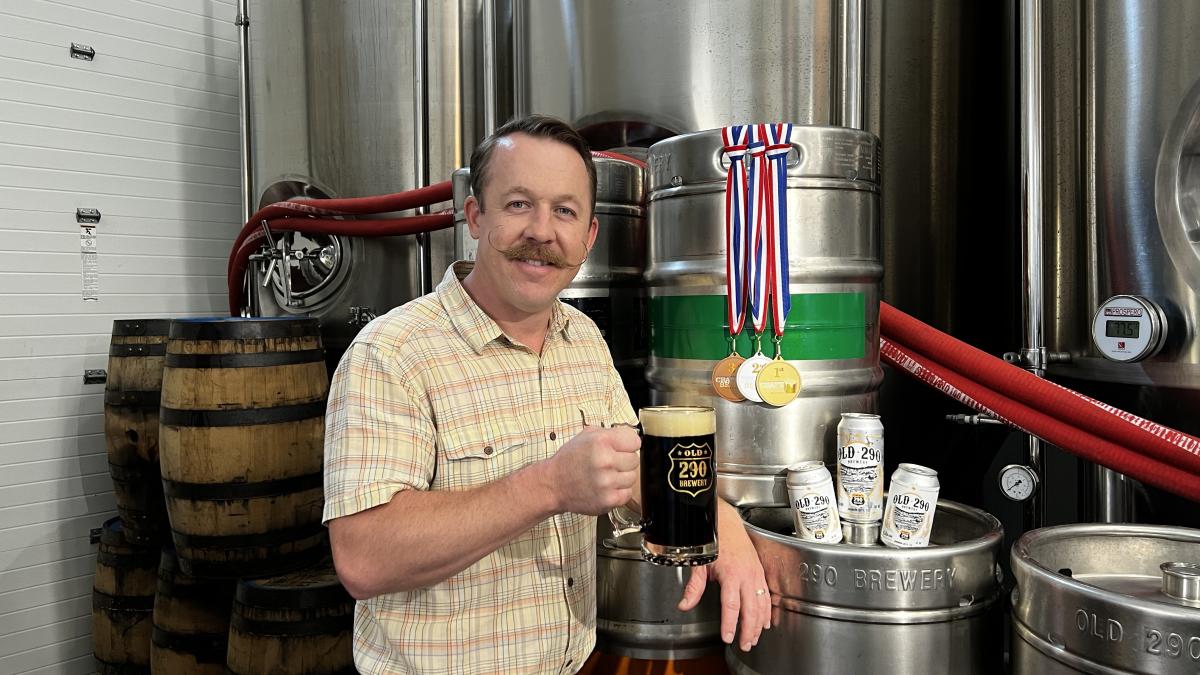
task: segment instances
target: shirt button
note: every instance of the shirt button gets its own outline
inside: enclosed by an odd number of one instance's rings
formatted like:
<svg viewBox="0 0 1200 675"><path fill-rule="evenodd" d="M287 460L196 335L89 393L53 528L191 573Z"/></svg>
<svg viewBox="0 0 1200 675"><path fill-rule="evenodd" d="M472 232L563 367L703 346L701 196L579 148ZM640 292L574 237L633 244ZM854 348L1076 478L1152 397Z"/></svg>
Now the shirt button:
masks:
<svg viewBox="0 0 1200 675"><path fill-rule="evenodd" d="M484 447L483 451L485 455L490 455L494 453L493 447L489 445Z"/></svg>
<svg viewBox="0 0 1200 675"><path fill-rule="evenodd" d="M574 581L573 577L568 577L567 582L568 587L573 587Z"/></svg>
<svg viewBox="0 0 1200 675"><path fill-rule="evenodd" d="M553 441L554 440L556 440L556 433L552 431L549 435L549 439Z"/></svg>

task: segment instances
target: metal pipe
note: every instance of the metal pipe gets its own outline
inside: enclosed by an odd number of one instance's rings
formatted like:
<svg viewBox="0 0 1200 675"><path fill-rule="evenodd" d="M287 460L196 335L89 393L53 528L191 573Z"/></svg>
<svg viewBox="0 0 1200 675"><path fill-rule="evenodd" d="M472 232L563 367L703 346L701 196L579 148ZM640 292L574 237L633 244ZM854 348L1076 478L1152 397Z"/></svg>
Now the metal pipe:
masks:
<svg viewBox="0 0 1200 675"><path fill-rule="evenodd" d="M415 153L414 170L417 186L429 185L428 80L428 41L426 0L413 0L413 21L414 61L413 65L414 145ZM418 277L420 294L424 295L432 291L432 275L431 236L427 232L416 235L418 259ZM428 212L423 208L418 210L419 214Z"/></svg>
<svg viewBox="0 0 1200 675"><path fill-rule="evenodd" d="M1042 82L1042 0L1021 0L1019 13L1020 135L1023 277L1022 311L1024 326L1024 346L1022 350L1022 360L1025 367L1040 378L1045 375L1045 364L1043 292L1043 205L1042 172L1043 161L1042 116L1043 97ZM1040 528L1045 522L1044 489L1038 489L1026 503L1024 529ZM1044 473L1044 449L1040 439L1030 434L1026 449L1026 463L1037 475L1043 487L1047 484Z"/></svg>
<svg viewBox="0 0 1200 675"><path fill-rule="evenodd" d="M483 129L480 138L485 138L495 131L498 125L497 118L497 45L498 33L495 0L483 0L482 13L482 34L483 53L482 57L483 105Z"/></svg>
<svg viewBox="0 0 1200 675"><path fill-rule="evenodd" d="M840 124L844 127L859 129L865 128L865 107L864 103L866 47L866 13L865 0L842 0L839 4L839 35L838 54L840 89Z"/></svg>
<svg viewBox="0 0 1200 675"><path fill-rule="evenodd" d="M251 130L252 120L251 116L249 35L248 31L250 20L248 9L249 0L239 0L235 24L238 28L239 54L239 88L240 104L239 108L241 181L241 191L242 223L248 222L254 212L252 202L253 182Z"/></svg>

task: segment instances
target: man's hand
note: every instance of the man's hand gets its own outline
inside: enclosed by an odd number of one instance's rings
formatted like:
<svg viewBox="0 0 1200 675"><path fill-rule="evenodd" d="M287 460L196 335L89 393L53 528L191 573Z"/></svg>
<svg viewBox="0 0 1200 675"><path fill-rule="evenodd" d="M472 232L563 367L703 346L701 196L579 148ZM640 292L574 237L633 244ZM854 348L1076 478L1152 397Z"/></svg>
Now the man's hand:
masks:
<svg viewBox="0 0 1200 675"><path fill-rule="evenodd" d="M745 529L744 523L734 508L723 500L718 500L718 517L719 556L716 562L708 566L694 567L678 607L682 611L689 611L699 603L709 579L720 584L721 612L721 637L726 644L732 644L740 620L739 644L742 651L748 651L758 642L762 629L770 629L771 613L771 600L767 588L763 567Z"/></svg>
<svg viewBox="0 0 1200 675"><path fill-rule="evenodd" d="M640 438L634 429L626 427L600 428L589 426L561 447L555 455L547 461L552 477L559 511L601 516L616 507L629 502L638 476Z"/></svg>

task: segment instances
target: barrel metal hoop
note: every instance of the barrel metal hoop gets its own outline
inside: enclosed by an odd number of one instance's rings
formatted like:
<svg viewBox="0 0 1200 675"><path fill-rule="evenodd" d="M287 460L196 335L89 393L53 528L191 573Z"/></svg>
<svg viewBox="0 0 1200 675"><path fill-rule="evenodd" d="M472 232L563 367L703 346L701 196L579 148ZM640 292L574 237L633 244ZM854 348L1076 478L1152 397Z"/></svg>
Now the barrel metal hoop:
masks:
<svg viewBox="0 0 1200 675"><path fill-rule="evenodd" d="M114 320L112 336L159 336L166 338L170 329L171 319L136 319L134 320Z"/></svg>
<svg viewBox="0 0 1200 675"><path fill-rule="evenodd" d="M167 631L154 624L152 632L152 641L155 646L168 650L192 655L199 663L214 663L221 664L225 663L227 648L227 633L213 634L200 633L188 634Z"/></svg>
<svg viewBox="0 0 1200 675"><path fill-rule="evenodd" d="M1015 632L1020 640L1036 650L1044 656L1058 663L1064 664L1079 672L1092 673L1096 675L1127 675L1128 671L1115 668L1101 664L1083 657L1064 648L1049 643L1035 634L1021 622L1014 619L1012 623Z"/></svg>
<svg viewBox="0 0 1200 675"><path fill-rule="evenodd" d="M166 354L166 342L157 342L155 343L116 343L110 344L110 348L109 355L119 357L162 356Z"/></svg>
<svg viewBox="0 0 1200 675"><path fill-rule="evenodd" d="M143 391L127 390L129 391L106 390L104 397L105 406L121 407L139 409L149 409L153 410L159 408L161 399L161 390Z"/></svg>
<svg viewBox="0 0 1200 675"><path fill-rule="evenodd" d="M207 575L195 573L196 563L211 563L219 561L197 561L179 553L181 549L215 549L258 548L277 544L292 543L324 532L324 526L319 523L310 524L263 532L232 535L197 535L181 533L177 531L172 532L177 552L186 566L194 569L189 575L202 577ZM233 563L221 561L221 565L228 565Z"/></svg>
<svg viewBox="0 0 1200 675"><path fill-rule="evenodd" d="M264 408L220 410L183 410L164 407L160 409L160 424L178 427L220 427L274 424L298 421L310 418L324 417L326 406L324 399L307 403Z"/></svg>
<svg viewBox="0 0 1200 675"><path fill-rule="evenodd" d="M115 596L93 589L92 600L93 609L134 612L149 612L153 610L154 596Z"/></svg>
<svg viewBox="0 0 1200 675"><path fill-rule="evenodd" d="M272 550L267 557L232 560L200 560L185 559L180 562L186 573L194 577L231 580L236 579L266 577L292 570L297 570L316 563L328 553L328 545L316 544L311 549L289 553L282 553ZM294 541L284 541L279 544L290 544ZM175 534L177 539L182 535ZM214 548L222 549L219 545Z"/></svg>
<svg viewBox="0 0 1200 675"><path fill-rule="evenodd" d="M120 568L140 568L149 569L158 568L160 552L155 549L151 552L139 553L117 553L101 550L97 552L97 562L109 567Z"/></svg>
<svg viewBox="0 0 1200 675"><path fill-rule="evenodd" d="M319 322L315 319L290 319L225 319L209 321L199 320L176 320L171 323L169 333L171 339L210 340L234 340L309 337L319 337Z"/></svg>
<svg viewBox="0 0 1200 675"><path fill-rule="evenodd" d="M166 497L203 501L227 501L286 495L322 487L322 473L314 473L286 478L259 482L197 483L179 482L162 479L163 492Z"/></svg>
<svg viewBox="0 0 1200 675"><path fill-rule="evenodd" d="M166 355L165 367L189 369L223 368L227 369L292 365L324 362L324 349L308 349L304 350L248 353L206 354L183 354L171 353Z"/></svg>
<svg viewBox="0 0 1200 675"><path fill-rule="evenodd" d="M863 623L898 625L924 624L946 622L966 619L987 612L999 596L998 591L986 599L967 606L912 610L881 608L860 608L838 607L814 603L783 596L779 604L784 609L798 613L830 619Z"/></svg>
<svg viewBox="0 0 1200 675"><path fill-rule="evenodd" d="M244 633L269 636L303 636L329 634L334 634L351 631L353 627L353 613L337 616L325 616L307 620L282 622L274 621L264 621L246 618L237 612L236 607L231 619L231 628L235 628Z"/></svg>

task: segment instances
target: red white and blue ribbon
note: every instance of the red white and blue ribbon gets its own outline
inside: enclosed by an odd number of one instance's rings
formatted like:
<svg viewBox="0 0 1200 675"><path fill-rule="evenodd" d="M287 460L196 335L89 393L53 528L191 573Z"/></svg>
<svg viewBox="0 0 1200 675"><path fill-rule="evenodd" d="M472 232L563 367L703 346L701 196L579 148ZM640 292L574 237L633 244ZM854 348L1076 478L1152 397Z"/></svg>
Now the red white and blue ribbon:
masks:
<svg viewBox="0 0 1200 675"><path fill-rule="evenodd" d="M726 184L726 210L725 215L726 237L726 259L727 311L728 328L730 335L736 337L742 330L746 313L746 249L749 228L748 209L748 192L746 156L750 125L735 125L722 128L724 150L729 162Z"/></svg>
<svg viewBox="0 0 1200 675"><path fill-rule="evenodd" d="M762 190L763 183L769 180L770 166L766 158L766 142L765 125L754 125L750 132L747 186L750 205L750 246L747 263L747 276L750 284L749 293L749 312L752 327L756 334L761 334L765 328L770 276L768 254L768 221L773 215L769 201L771 192Z"/></svg>
<svg viewBox="0 0 1200 675"><path fill-rule="evenodd" d="M782 337L791 305L790 290L790 270L788 248L787 187L787 158L790 148L791 124L762 125L762 135L766 141L764 164L768 169L761 184L760 193L765 195L769 216L764 225L768 240L770 283L771 298L770 302L774 332L777 337Z"/></svg>

